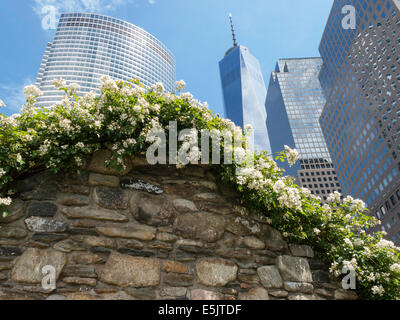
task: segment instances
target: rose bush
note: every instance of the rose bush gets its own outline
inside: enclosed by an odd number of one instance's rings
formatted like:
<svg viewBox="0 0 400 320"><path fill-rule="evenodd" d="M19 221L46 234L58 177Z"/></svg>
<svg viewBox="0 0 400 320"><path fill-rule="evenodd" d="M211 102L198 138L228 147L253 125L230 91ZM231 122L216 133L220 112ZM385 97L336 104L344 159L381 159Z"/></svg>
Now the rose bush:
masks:
<svg viewBox="0 0 400 320"><path fill-rule="evenodd" d="M115 81L104 75L101 79L100 96L92 92L82 97L77 96L78 85L74 84L67 86L63 79L54 81L54 85L65 92L65 96L57 105L47 109L35 108L36 98L42 94L38 88L31 86L26 88L27 101L20 113L9 118L0 113L0 212L6 213L14 194L19 191L12 188L14 179L43 166L55 172L80 169L88 157L97 150L107 147L112 150L112 156L107 165L123 170L126 157L142 154L152 145L160 143L152 133L162 130L166 132L171 121L176 121L179 129L198 129L190 133L189 138L200 142L200 147L185 148L187 159L194 164L200 159L201 141L195 135L203 129L213 132L229 132L231 136L239 138L241 143L232 147L234 158L232 164L209 165L220 175L222 180L231 184L240 192L243 201L249 208L266 216L270 224L281 232L288 242L311 245L320 259L330 263L332 276L341 277L343 267L354 269L357 277L357 294L364 299L400 299L400 271L399 262L400 250L391 242L383 239L384 233L368 234L367 230L379 223L375 218L368 216L363 202L349 197L343 199L337 192L329 196L328 203L324 204L308 190L295 185L294 178L286 176L273 159L266 153L252 154L244 132L232 122L212 113L206 104L194 99L190 93L183 93L184 81L177 82L178 95L165 92L161 83L147 89L137 81L127 82ZM286 147L274 160L287 161L292 165L296 162L298 154L295 150ZM222 138L220 146L221 155L226 148L226 142ZM183 139L180 144L188 144L188 139ZM178 161L177 166L182 167L184 163Z"/></svg>

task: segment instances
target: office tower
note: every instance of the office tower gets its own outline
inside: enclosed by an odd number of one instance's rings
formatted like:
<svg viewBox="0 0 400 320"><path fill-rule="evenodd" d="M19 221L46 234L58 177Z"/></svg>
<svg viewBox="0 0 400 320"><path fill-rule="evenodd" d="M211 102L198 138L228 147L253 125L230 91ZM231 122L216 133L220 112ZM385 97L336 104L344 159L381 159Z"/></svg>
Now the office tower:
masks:
<svg viewBox="0 0 400 320"><path fill-rule="evenodd" d="M61 15L53 42L49 43L46 48L37 78L37 85L44 92L44 96L38 99L38 106L50 106L59 101L63 93L57 90L52 84L55 79L63 78L68 83L76 83L80 85L79 93L86 93L92 91L98 92L102 75L107 75L114 79L127 81L137 77L143 84L147 86L160 82L164 84L166 90L171 91L175 90L175 61L173 56L167 48L156 38L144 30L128 22L102 15L86 13L66 13Z"/></svg>
<svg viewBox="0 0 400 320"><path fill-rule="evenodd" d="M286 162L282 165L287 174L296 177L297 183L301 186L309 189L314 195L319 196L322 200L326 200L329 194L341 190L319 123L319 117L324 106L325 100L318 77L322 62L321 58L302 58L298 59L280 59L271 75L266 101L267 119L267 125L272 152L277 153L283 150L285 145L296 149L299 153L299 160L291 169Z"/></svg>
<svg viewBox="0 0 400 320"><path fill-rule="evenodd" d="M225 115L237 125L243 128L247 125L252 125L254 132L254 149L257 151L266 151L271 154L268 135L266 124L266 114L265 107L266 89L259 62L250 52L248 48L237 44L232 22L232 19L230 15L233 37L233 47L228 50L223 58L219 63L220 74L224 101Z"/></svg>
<svg viewBox="0 0 400 320"><path fill-rule="evenodd" d="M325 63L320 75L327 101L320 118L320 123L336 169L345 194L365 200L371 214L382 220L381 230L388 232L388 238L398 243L400 239L400 72L400 14L398 1L368 0L354 1L335 1L319 48ZM351 3L356 9L357 19L356 29L344 30L341 23L342 7ZM328 69L336 71L329 73Z"/></svg>

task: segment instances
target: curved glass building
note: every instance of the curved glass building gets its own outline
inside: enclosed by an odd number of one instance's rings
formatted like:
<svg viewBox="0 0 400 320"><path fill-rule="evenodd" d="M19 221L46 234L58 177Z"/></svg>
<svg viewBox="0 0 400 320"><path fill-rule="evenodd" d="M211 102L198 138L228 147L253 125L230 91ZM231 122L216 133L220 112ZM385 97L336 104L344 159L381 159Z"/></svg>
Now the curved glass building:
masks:
<svg viewBox="0 0 400 320"><path fill-rule="evenodd" d="M107 75L114 79L126 81L135 78L139 79L144 85L149 86L158 82L163 83L167 91L173 91L175 87L175 58L163 43L146 31L132 24L122 20L102 15L86 13L66 13L61 15L53 42L47 45L39 71L36 84L45 94L38 99L38 106L48 107L59 101L64 94L54 87L53 80L62 78L68 83L76 83L80 85L79 93L83 94L92 91L98 92L102 75Z"/></svg>

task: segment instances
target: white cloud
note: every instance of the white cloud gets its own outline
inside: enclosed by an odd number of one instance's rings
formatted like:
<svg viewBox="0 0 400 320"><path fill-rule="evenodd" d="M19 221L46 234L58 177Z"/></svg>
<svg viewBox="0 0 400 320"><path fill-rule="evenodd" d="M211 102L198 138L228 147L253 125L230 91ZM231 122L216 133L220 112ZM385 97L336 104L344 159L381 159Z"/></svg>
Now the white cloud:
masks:
<svg viewBox="0 0 400 320"><path fill-rule="evenodd" d="M54 20L59 17L59 14L63 12L84 12L103 13L107 13L115 11L119 7L126 4L132 3L136 0L34 0L34 4L33 9L36 14L42 19L42 25L44 29L55 29ZM149 0L150 3L155 3L155 0Z"/></svg>
<svg viewBox="0 0 400 320"><path fill-rule="evenodd" d="M15 83L4 85L0 84L0 96L6 105L6 107L0 110L0 112L10 115L18 112L26 101L24 93L24 87L28 85L34 84L34 82L31 78L27 78L21 83Z"/></svg>

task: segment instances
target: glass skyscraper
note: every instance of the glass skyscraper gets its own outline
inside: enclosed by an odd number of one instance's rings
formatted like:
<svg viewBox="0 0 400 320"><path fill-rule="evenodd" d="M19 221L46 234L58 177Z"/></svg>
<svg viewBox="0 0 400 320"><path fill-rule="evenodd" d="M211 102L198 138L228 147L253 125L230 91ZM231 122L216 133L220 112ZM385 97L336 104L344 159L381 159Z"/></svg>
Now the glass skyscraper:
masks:
<svg viewBox="0 0 400 320"><path fill-rule="evenodd" d="M296 177L297 183L301 186L309 189L314 194L325 200L330 193L341 190L322 132L319 122L319 117L325 104L325 100L318 77L322 63L322 58L302 58L298 59L281 59L277 62L276 69L271 75L266 102L267 118L267 125L272 152L277 153L283 150L285 145L296 149L299 153L299 160L291 169L286 163L282 164L287 174Z"/></svg>
<svg viewBox="0 0 400 320"><path fill-rule="evenodd" d="M144 30L128 22L102 15L86 13L66 13L61 15L53 42L49 43L46 48L37 78L37 85L45 94L38 99L38 106L50 106L59 101L63 94L53 86L53 80L61 78L70 83L76 83L80 85L79 93L86 93L92 91L98 92L101 75L107 75L114 79L126 81L135 78L139 79L144 85L149 86L158 82L163 83L167 91L175 90L175 59L169 50L156 38Z"/></svg>
<svg viewBox="0 0 400 320"><path fill-rule="evenodd" d="M247 125L252 125L254 132L254 149L257 151L266 151L270 154L271 152L266 124L267 115L265 109L266 89L259 62L250 52L248 48L236 44L235 40L234 46L226 52L224 58L220 61L219 66L223 93L225 113L227 118L231 119L236 125L243 128Z"/></svg>
<svg viewBox="0 0 400 320"><path fill-rule="evenodd" d="M372 214L382 221L380 228L388 233L388 237L395 242L400 242L400 37L400 20L399 1L387 0L354 0L352 1L335 1L321 42L320 49L325 66L321 72L321 79L330 78L329 81L321 81L327 100L320 119L322 129L342 186L345 193L365 200ZM343 30L341 23L341 9L344 4L352 4L356 8L357 22L355 30ZM325 70L335 70L330 72Z"/></svg>

